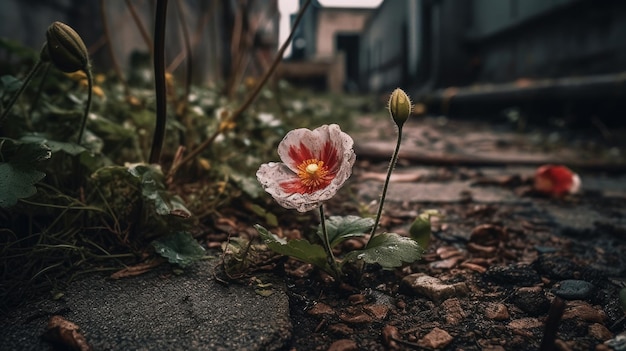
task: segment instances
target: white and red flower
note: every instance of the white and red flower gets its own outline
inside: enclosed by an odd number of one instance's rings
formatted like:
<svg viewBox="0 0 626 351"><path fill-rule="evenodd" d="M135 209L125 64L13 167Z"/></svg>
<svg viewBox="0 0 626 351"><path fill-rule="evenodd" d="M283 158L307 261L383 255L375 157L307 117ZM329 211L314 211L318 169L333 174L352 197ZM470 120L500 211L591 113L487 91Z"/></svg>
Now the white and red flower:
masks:
<svg viewBox="0 0 626 351"><path fill-rule="evenodd" d="M543 165L537 169L534 178L534 189L539 192L557 197L565 196L564 195L577 193L580 189L581 185L581 181L579 176L568 168L561 165Z"/></svg>
<svg viewBox="0 0 626 351"><path fill-rule="evenodd" d="M313 130L302 128L290 131L281 142L278 147L278 153L282 163L271 162L266 164L262 164L256 174L259 181L265 190L283 207L304 212L311 210L317 207L323 202L333 197L338 190L350 176L356 157L353 148L353 139L341 130L337 124L322 126Z"/></svg>

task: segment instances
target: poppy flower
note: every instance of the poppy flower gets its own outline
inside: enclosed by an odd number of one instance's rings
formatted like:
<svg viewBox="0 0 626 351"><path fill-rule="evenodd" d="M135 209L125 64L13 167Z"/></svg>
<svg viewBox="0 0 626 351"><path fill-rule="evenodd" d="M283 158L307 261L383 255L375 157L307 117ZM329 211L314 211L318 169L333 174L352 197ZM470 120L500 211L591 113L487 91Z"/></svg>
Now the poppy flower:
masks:
<svg viewBox="0 0 626 351"><path fill-rule="evenodd" d="M558 197L576 193L580 190L581 185L581 181L579 176L568 168L561 165L545 165L538 168L535 174L534 181L534 189L539 192Z"/></svg>
<svg viewBox="0 0 626 351"><path fill-rule="evenodd" d="M353 139L341 130L337 124L322 126L313 130L302 128L290 131L278 145L278 154L282 163L271 162L266 164L262 164L256 174L257 178L265 190L283 207L304 212L311 210L317 207L323 202L333 197L338 190L350 176L356 157L353 148Z"/></svg>

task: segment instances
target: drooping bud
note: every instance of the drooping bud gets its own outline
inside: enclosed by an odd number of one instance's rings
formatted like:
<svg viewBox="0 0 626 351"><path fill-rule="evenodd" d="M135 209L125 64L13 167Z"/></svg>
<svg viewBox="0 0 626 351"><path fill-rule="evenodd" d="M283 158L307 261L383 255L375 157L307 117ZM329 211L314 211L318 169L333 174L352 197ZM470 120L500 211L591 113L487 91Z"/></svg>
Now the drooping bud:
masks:
<svg viewBox="0 0 626 351"><path fill-rule="evenodd" d="M398 127L402 127L411 114L411 103L410 99L406 93L402 89L398 88L392 92L389 100L388 107L391 115L394 121L398 126Z"/></svg>
<svg viewBox="0 0 626 351"><path fill-rule="evenodd" d="M46 53L42 52L42 59L48 59L60 70L64 72L69 73L81 70L87 70L89 65L88 51L81 37L69 26L61 22L56 21L50 25L46 33L47 43L44 47L44 51L47 49Z"/></svg>

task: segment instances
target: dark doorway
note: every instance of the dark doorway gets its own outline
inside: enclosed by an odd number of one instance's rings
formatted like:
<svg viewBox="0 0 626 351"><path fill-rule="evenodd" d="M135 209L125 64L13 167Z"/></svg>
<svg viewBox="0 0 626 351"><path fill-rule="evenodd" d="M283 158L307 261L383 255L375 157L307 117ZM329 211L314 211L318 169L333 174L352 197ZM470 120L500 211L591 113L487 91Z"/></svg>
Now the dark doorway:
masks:
<svg viewBox="0 0 626 351"><path fill-rule="evenodd" d="M345 91L355 91L358 87L359 61L359 34L337 34L335 43L337 52L342 51L345 53L345 64L346 68Z"/></svg>

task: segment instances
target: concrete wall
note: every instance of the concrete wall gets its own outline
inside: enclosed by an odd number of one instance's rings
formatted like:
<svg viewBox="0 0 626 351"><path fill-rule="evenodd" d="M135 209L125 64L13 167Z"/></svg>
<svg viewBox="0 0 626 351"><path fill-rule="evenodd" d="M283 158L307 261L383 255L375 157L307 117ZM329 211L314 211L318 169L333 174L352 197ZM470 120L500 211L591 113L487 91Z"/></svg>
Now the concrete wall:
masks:
<svg viewBox="0 0 626 351"><path fill-rule="evenodd" d="M429 90L450 86L461 86L482 82L505 82L523 78L547 78L580 75L602 74L626 71L626 1L621 0L443 0L385 0L366 24L361 40L359 77L362 89L373 91L384 91L398 86L420 90Z"/></svg>
<svg viewBox="0 0 626 351"><path fill-rule="evenodd" d="M626 35L626 3L622 1L587 1L583 0L537 1L501 1L500 14L494 12L487 14L490 2L483 0L475 0L472 25L468 39L475 56L481 63L476 73L476 82L504 82L523 77L534 78L552 78L576 75L604 74L626 70L626 43L623 39ZM517 10L510 8L513 3L519 5ZM506 23L501 18L508 19Z"/></svg>
<svg viewBox="0 0 626 351"><path fill-rule="evenodd" d="M501 0L497 1L487 0L473 0L473 5L471 9L472 15L472 21L470 31L472 36L483 37L489 36L515 26L523 22L552 11L556 11L560 8L580 0Z"/></svg>
<svg viewBox="0 0 626 351"><path fill-rule="evenodd" d="M337 34L356 33L360 33L363 29L364 25L372 10L347 9L335 8L321 8L318 13L317 20L316 52L313 59L330 59L336 54L335 43L335 38Z"/></svg>
<svg viewBox="0 0 626 351"><path fill-rule="evenodd" d="M406 55L410 52L415 56L419 56L419 39L411 35L412 40L408 38L409 19L416 15L410 11L415 9L416 0L394 1L384 1L368 22L361 37L361 67L360 71L361 81L361 86L372 91L378 91L394 85L401 86L404 79L404 70Z"/></svg>

